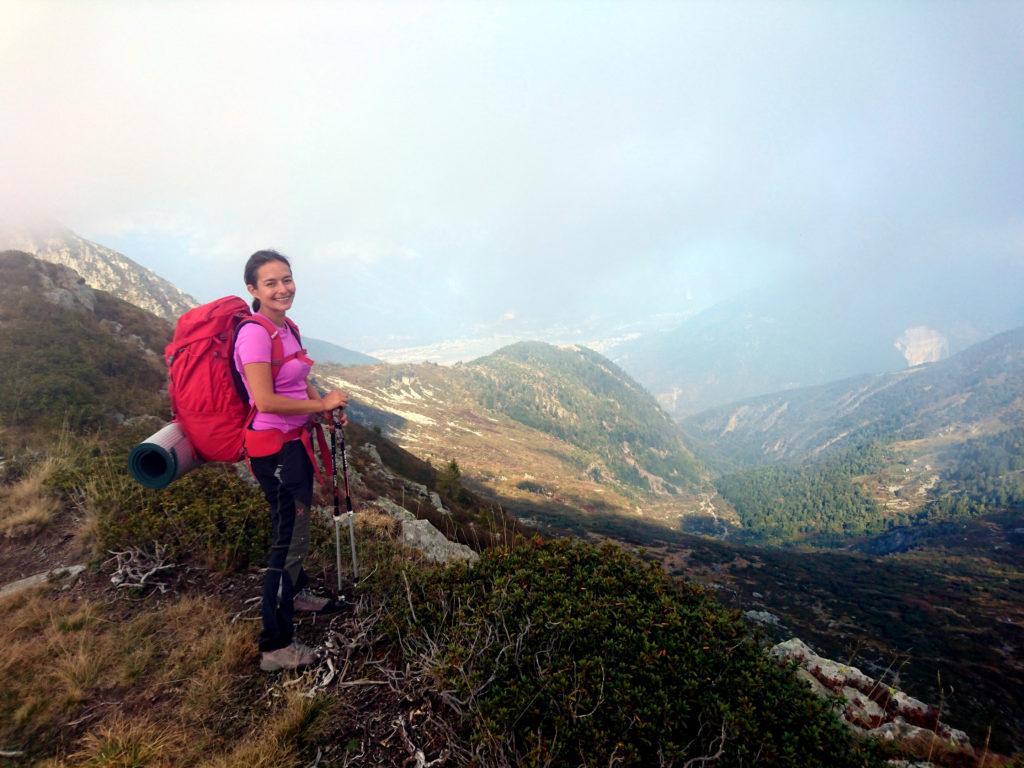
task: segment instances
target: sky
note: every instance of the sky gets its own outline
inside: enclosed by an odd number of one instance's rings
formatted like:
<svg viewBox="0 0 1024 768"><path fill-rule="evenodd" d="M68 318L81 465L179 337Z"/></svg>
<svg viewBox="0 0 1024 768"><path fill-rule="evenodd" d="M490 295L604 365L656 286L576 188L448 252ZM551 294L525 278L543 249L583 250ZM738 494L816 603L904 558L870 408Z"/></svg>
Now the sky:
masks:
<svg viewBox="0 0 1024 768"><path fill-rule="evenodd" d="M291 256L299 292L293 314L306 333L366 352L413 354L438 343L480 353L511 339L592 340L665 324L748 290L791 280L858 286L927 274L978 282L1024 278L1024 8L1020 2L430 2L398 3L57 2L0 0L0 207L52 218L152 269L202 301L242 291L241 268L252 251L271 246Z"/></svg>

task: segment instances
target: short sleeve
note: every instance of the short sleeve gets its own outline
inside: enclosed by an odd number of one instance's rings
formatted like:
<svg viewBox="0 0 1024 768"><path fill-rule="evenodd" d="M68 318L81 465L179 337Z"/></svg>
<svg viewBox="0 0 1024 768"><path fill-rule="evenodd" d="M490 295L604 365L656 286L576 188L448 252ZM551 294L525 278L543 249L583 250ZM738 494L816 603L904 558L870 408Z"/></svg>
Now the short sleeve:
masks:
<svg viewBox="0 0 1024 768"><path fill-rule="evenodd" d="M270 336L264 328L254 323L246 323L239 330L236 338L235 349L235 354L238 361L242 366L252 363L270 363L272 359L272 348Z"/></svg>

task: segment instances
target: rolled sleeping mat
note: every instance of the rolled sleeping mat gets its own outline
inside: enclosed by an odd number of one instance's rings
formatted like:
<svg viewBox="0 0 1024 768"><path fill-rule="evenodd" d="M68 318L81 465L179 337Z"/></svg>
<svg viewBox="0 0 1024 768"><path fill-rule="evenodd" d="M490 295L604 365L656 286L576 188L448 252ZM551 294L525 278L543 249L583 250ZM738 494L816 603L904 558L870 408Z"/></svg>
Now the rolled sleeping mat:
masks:
<svg viewBox="0 0 1024 768"><path fill-rule="evenodd" d="M147 488L161 489L205 462L199 457L177 422L172 422L133 448L128 459L128 467L133 478Z"/></svg>

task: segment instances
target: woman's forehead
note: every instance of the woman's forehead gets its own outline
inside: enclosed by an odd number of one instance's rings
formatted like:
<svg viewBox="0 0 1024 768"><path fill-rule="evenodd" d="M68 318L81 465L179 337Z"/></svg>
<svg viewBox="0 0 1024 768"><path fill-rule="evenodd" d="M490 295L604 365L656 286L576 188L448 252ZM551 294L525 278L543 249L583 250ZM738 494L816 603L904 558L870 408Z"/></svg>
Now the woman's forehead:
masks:
<svg viewBox="0 0 1024 768"><path fill-rule="evenodd" d="M288 265L276 260L265 263L260 266L257 272L257 280L280 279L283 277L291 276L291 271Z"/></svg>

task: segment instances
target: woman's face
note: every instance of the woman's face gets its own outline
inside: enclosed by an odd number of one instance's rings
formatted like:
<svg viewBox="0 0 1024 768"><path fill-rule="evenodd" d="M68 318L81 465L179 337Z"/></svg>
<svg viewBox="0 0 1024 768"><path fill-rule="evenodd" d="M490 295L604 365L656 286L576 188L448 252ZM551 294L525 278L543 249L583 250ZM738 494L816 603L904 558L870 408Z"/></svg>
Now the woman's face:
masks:
<svg viewBox="0 0 1024 768"><path fill-rule="evenodd" d="M260 300L261 308L284 313L290 308L295 294L295 286L290 269L285 263L274 260L261 265L257 271L256 280L256 285L248 285L247 289L252 296Z"/></svg>

